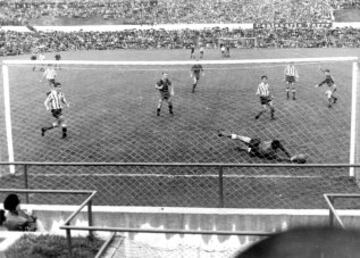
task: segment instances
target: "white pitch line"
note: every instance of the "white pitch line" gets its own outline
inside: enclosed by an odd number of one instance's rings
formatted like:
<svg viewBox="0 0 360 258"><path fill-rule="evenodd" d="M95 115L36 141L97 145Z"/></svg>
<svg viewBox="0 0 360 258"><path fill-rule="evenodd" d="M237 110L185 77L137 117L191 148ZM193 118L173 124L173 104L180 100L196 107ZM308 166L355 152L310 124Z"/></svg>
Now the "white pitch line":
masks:
<svg viewBox="0 0 360 258"><path fill-rule="evenodd" d="M218 174L200 175L180 175L158 174L126 174L104 173L85 173L73 174L61 173L51 174L48 173L44 174L33 174L30 176L39 177L45 177L43 176L52 177L82 177L86 176L103 177L155 177L166 177L170 178L181 177L190 178L199 177L199 178L203 177L207 177L218 178ZM225 175L222 177L231 178L321 178L324 176L313 176L293 175Z"/></svg>

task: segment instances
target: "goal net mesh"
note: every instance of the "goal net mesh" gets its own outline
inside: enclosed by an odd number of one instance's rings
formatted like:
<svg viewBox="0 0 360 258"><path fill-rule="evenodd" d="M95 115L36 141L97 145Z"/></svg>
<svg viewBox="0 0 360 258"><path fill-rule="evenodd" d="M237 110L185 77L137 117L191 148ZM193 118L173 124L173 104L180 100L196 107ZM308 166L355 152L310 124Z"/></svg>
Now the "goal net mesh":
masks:
<svg viewBox="0 0 360 258"><path fill-rule="evenodd" d="M275 163L267 160L250 157L247 153L238 151L236 147L245 147L241 142L218 136L218 129L263 140L279 139L292 155L301 153L306 154L308 163L349 163L350 149L352 82L352 62L300 62L295 64L299 73L299 80L296 84L296 100L286 99L284 76L285 63L273 64L203 64L205 75L200 78L196 91L192 93L191 65L106 66L86 65L61 65L56 78L62 85L62 89L71 106L62 110L68 126L68 137L61 140L61 131L57 128L47 132L45 136L41 136L41 127L50 125L55 120L43 105L49 87L47 81L39 82L42 75L39 65L34 72L30 65L9 65L9 77L12 131L15 161L93 162L182 162L195 163L212 162L235 163ZM99 191L98 204L115 205L196 206L214 207L218 205L218 169L190 167L147 167L135 166L127 167L105 166L80 167L68 166L33 166L28 169L30 188L69 189L91 189ZM225 207L280 208L298 207L302 208L323 207L322 193L327 192L359 192L355 178L349 176L349 168L253 168L224 168L224 185ZM262 75L268 75L277 120L271 121L269 111L255 121L255 115L262 109L256 91ZM153 87L161 77L162 72L167 72L176 92L173 98L174 115L169 114L166 101L164 101L160 116L155 115L160 93ZM336 82L338 102L329 109L326 96L327 85L315 89L314 85L324 80L325 76L319 71L319 67L329 69ZM0 136L2 143L6 143L5 119L2 111ZM1 160L6 161L8 157L6 144L1 144ZM23 187L22 180L9 179L13 186ZM24 168L17 166L17 173L21 173ZM360 155L355 155L358 163ZM4 167L2 173L7 174Z"/></svg>

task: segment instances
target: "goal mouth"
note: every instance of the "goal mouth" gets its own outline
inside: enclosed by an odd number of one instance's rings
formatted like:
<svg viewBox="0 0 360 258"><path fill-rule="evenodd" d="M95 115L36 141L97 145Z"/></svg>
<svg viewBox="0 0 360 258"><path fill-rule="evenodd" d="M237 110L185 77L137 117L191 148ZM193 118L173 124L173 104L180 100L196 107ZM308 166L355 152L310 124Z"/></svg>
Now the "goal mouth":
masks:
<svg viewBox="0 0 360 258"><path fill-rule="evenodd" d="M102 72L108 73L115 77L117 72L121 73L119 87L125 87L121 81L127 80L126 76L134 78L139 71L145 72L139 80L134 80L136 84L146 83L151 90L141 92L131 89L131 85L125 90L134 103L143 103L153 110L158 100L157 93L153 86L160 77L161 71L166 70L170 72L170 78L175 82L175 98L182 98L182 104L188 105L186 98L180 95L185 91L185 85L191 85L193 79L188 78L191 66L195 64L201 64L204 68L206 75L200 82L199 89L204 90L203 94L228 95L223 98L224 102L229 95L235 95L240 91L251 104L255 111L258 107L257 98L254 91L259 81L260 76L266 73L270 73L270 83L276 92L274 102L279 105L280 94L284 94L285 83L283 81L283 68L286 64L293 63L303 71L300 79L299 86L308 89L324 77L318 72L316 65L332 66L332 70L337 69L335 64L346 62L353 63L351 95L351 103L349 107L351 111L349 150L345 151L351 156L347 159L353 165L356 161L356 143L358 139L356 132L357 116L356 112L357 102L357 93L356 89L358 72L357 67L358 57L348 56L344 57L296 58L274 59L212 60L159 61L107 61L71 60L3 60L2 64L3 74L3 90L5 110L5 122L7 149L7 157L10 163L19 159L15 157L12 120L11 97L10 91L14 90L10 82L17 79L9 75L9 69L14 70L34 66L56 65L61 67L61 80L65 80L64 92L69 91L69 84L89 82L86 78L94 74L98 75ZM233 106L227 111L224 103L220 104L203 101L197 112L206 112L211 115L224 111L233 113L239 107L234 97ZM200 134L201 128L205 129L205 134L209 133L211 129L215 131L217 126L210 120L206 120L203 126L198 125L196 134ZM163 133L161 128L152 128L147 133L159 135ZM180 128L175 128L180 137L188 130L184 125ZM236 129L236 123L240 123L241 119L235 122L237 118L233 114L234 121L227 124L231 128ZM304 111L299 119L305 119L308 111ZM151 105L145 100L150 97L147 93L151 94L152 101ZM314 94L322 95L322 88L316 92L312 89ZM125 127L120 127L119 133L126 133ZM258 133L250 130L241 132L247 134ZM311 75L309 80L307 73L317 73L316 77ZM126 116L131 114L118 111L121 116ZM77 82L75 71L79 74L79 82ZM70 94L79 94L75 90L71 90ZM280 131L273 136L282 137ZM244 101L239 93L238 100ZM231 77L231 83L224 81ZM350 175L354 175L353 169L350 169ZM110 93L117 88L109 88ZM166 102L162 114L166 112ZM68 73L72 80L66 78ZM182 161L175 158L174 162ZM103 81L105 89L107 82ZM189 161L193 161L190 154ZM231 158L224 162L231 162ZM30 83L37 84L35 80ZM189 122L190 129L193 124ZM201 85L203 80L206 85ZM207 87L210 92L205 92ZM290 104L285 104L291 109ZM210 160L199 160L206 162ZM38 103L40 107L43 103ZM278 106L278 111L282 109ZM72 111L72 115L77 112ZM180 90L179 95L176 91ZM115 79L112 83L116 83ZM216 83L220 84L212 86ZM239 84L234 86L231 84ZM310 158L309 162L313 162Z"/></svg>

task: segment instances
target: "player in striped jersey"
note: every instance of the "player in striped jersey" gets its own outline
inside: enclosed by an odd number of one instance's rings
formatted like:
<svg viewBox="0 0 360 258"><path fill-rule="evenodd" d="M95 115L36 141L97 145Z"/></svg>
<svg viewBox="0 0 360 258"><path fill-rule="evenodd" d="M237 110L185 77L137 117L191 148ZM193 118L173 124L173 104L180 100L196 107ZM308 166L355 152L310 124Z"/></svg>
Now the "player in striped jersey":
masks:
<svg viewBox="0 0 360 258"><path fill-rule="evenodd" d="M194 64L191 69L190 73L190 77L193 78L192 93L196 92L195 91L196 86L200 79L200 77L201 73L204 77L205 74L203 68L201 64Z"/></svg>
<svg viewBox="0 0 360 258"><path fill-rule="evenodd" d="M160 116L160 113L163 101L167 101L170 115L173 115L173 109L172 100L172 96L174 96L174 90L171 82L168 78L168 74L164 72L163 74L162 72L162 77L155 85L155 87L158 91L159 89L160 97L159 102L157 108L157 116Z"/></svg>
<svg viewBox="0 0 360 258"><path fill-rule="evenodd" d="M268 81L268 77L266 75L262 75L264 76L261 76L261 82L258 86L258 88L256 94L257 96L258 94L260 98L260 102L263 108L255 117L255 119L259 119L260 116L270 108L271 119L273 120L275 119L274 115L275 109L272 103L272 96L270 93Z"/></svg>
<svg viewBox="0 0 360 258"><path fill-rule="evenodd" d="M293 100L296 100L296 89L295 84L297 81L299 77L297 69L295 67L293 62L292 62L285 67L284 74L284 79L286 83L286 95L288 100L290 97L290 92L291 90L293 97L292 95Z"/></svg>
<svg viewBox="0 0 360 258"><path fill-rule="evenodd" d="M336 93L337 88L334 80L330 73L330 71L331 70L327 69L324 70L320 68L320 72L321 70L325 75L325 80L324 80L320 83L315 85L316 89L318 87L320 87L325 84L329 87L327 91L326 89L325 95L326 94L328 101L328 107L331 108L333 103L334 104L336 103L338 98L334 96L335 91Z"/></svg>
<svg viewBox="0 0 360 258"><path fill-rule="evenodd" d="M202 45L199 50L199 58L202 59L203 59L204 55L204 48Z"/></svg>
<svg viewBox="0 0 360 258"><path fill-rule="evenodd" d="M295 161L295 156L291 157L290 153L287 151L280 141L276 139L272 140L262 141L257 138L252 138L245 136L239 135L232 133L223 131L219 131L218 134L219 137L225 136L233 140L238 140L244 143L248 147L244 148L239 147L235 148L240 151L246 151L250 156L255 157L263 158L271 160L284 161L292 162ZM279 157L278 150L281 150L286 156L286 158Z"/></svg>
<svg viewBox="0 0 360 258"><path fill-rule="evenodd" d="M57 120L53 122L51 126L47 127L42 127L41 130L41 135L44 136L46 131L50 130L57 127L61 127L62 129L62 138L66 138L67 136L67 126L65 122L65 120L62 113L63 105L64 104L68 107L69 107L69 103L67 102L64 94L61 90L61 85L59 82L55 82L57 83L54 83L54 87L50 92L47 97L44 103L46 109L51 111L53 117Z"/></svg>
<svg viewBox="0 0 360 258"><path fill-rule="evenodd" d="M40 80L41 83L45 77L48 82L50 87L54 86L56 77L57 75L55 68L50 64L49 63L43 74L41 79Z"/></svg>

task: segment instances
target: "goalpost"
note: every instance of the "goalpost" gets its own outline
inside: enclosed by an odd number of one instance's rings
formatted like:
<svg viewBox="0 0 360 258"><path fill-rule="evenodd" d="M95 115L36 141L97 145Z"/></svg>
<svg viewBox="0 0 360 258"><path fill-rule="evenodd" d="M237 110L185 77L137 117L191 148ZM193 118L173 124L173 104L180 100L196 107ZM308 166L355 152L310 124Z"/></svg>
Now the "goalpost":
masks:
<svg viewBox="0 0 360 258"><path fill-rule="evenodd" d="M293 61L295 65L302 63L302 64L313 63L326 64L330 62L352 62L352 75L351 98L351 113L349 163L353 164L359 161L360 151L358 142L360 141L360 126L358 117L360 110L358 110L359 105L358 101L360 93L358 89L358 57L324 57L320 58L303 58L271 59L255 59L233 60L202 60L196 61L192 60L186 61L99 61L65 60L58 61L54 60L46 60L42 61L36 60L3 60L2 65L3 86L4 106L5 121L7 149L8 162L15 162L14 154L13 133L11 107L9 67L16 66L24 66L45 65L49 64L56 65L74 67L80 66L93 67L155 67L159 66L166 67L176 66L189 67L196 63L203 65L206 70L206 66L239 65L262 65L266 64L271 65L284 65ZM355 172L354 168L350 168L349 173L350 176L355 176ZM11 175L15 173L15 166L9 166Z"/></svg>

